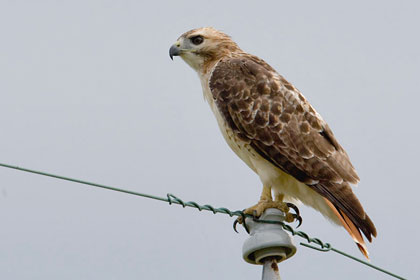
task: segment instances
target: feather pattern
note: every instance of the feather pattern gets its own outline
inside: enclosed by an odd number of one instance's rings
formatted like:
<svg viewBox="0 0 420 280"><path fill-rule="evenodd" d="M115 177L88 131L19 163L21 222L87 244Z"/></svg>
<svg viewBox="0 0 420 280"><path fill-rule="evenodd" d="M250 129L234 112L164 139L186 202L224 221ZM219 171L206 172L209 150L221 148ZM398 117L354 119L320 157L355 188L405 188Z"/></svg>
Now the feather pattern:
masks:
<svg viewBox="0 0 420 280"><path fill-rule="evenodd" d="M242 52L221 59L214 68L209 80L209 85L213 101L225 122L233 132L235 137L248 144L257 153L266 160L281 170L303 183L326 199L334 207L333 211L343 225L353 236L357 236L356 240L363 253L364 244L357 234L361 230L370 242L376 234L376 229L352 190L350 184L357 184L359 178L347 154L338 142L327 124L297 89L288 82L264 61L256 57Z"/></svg>

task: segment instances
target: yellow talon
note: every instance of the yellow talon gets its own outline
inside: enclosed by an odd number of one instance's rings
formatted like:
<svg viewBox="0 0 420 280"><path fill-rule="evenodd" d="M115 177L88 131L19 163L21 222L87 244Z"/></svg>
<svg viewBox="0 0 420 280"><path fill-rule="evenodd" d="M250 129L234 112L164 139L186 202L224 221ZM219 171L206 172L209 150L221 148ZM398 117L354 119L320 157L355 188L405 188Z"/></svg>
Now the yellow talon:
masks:
<svg viewBox="0 0 420 280"><path fill-rule="evenodd" d="M255 205L251 207L244 210L244 214L252 215L256 218L260 217L266 209L271 208L275 208L281 210L285 215L285 221L290 223L296 220L298 221L300 226L302 219L299 214L299 211L297 207L291 203L283 202L284 194L276 194L274 202L271 193L271 188L264 186L259 202ZM237 219L237 222L241 224L243 223L243 219L241 217ZM297 213L295 214L289 213L291 207Z"/></svg>

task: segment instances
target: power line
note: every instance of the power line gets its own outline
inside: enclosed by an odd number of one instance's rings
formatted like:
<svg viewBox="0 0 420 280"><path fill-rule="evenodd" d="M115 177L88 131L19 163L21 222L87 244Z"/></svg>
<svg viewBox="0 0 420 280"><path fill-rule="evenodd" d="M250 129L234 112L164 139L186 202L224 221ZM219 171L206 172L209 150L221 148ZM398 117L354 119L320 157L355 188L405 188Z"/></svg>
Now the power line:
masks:
<svg viewBox="0 0 420 280"><path fill-rule="evenodd" d="M331 246L331 244L322 242L319 238L311 238L306 232L295 230L290 226L282 222L274 221L260 220L256 219L251 215L244 214L242 210L232 211L225 207L216 208L208 204L204 205L200 205L193 201L186 202L172 194L168 193L166 197L162 197L123 189L101 184L86 181L40 171L20 167L2 163L0 163L0 166L7 168L35 174L73 182L105 189L129 194L166 202L170 205L174 204L178 204L184 207L190 207L198 209L200 211L204 210L213 212L214 214L219 213L230 215L230 217L235 216L242 217L244 222L246 217L252 217L256 222L265 223L280 224L283 228L294 236L296 235L304 239L307 243L299 242L302 246L323 252L327 252L332 251L379 271L401 280L405 280L407 279L374 265L335 248ZM310 243L316 244L320 247L311 246ZM244 224L245 229L247 229L246 224Z"/></svg>

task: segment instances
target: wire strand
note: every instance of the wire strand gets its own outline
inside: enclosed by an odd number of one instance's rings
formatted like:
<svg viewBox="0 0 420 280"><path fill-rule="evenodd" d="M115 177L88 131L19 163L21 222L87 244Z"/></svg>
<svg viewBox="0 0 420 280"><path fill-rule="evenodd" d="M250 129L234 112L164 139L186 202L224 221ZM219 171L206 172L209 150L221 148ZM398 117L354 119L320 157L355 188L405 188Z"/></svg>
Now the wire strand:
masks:
<svg viewBox="0 0 420 280"><path fill-rule="evenodd" d="M36 170L0 163L0 166L7 168L35 174L54 178L58 179L82 184L105 189L129 194L142 197L166 202L170 205L175 204L182 205L182 207L190 207L198 209L200 211L204 210L213 212L214 214L219 213L226 214L231 217L236 216L245 218L246 216L251 217L251 215L247 215L241 210L232 211L225 207L216 208L210 205L200 205L193 201L186 202L172 194L167 194L166 198L148 194L132 191L101 184L86 181ZM294 236L296 235L304 239L308 244L300 242L302 246L323 252L328 252L332 251L379 271L401 280L405 280L407 279L353 256L333 247L328 243L323 242L317 238L311 238L306 232L295 230L290 226L282 222L253 219L254 221L263 223L280 224L283 228ZM319 246L318 248L309 244L313 243ZM245 223L244 225L246 230L248 231Z"/></svg>

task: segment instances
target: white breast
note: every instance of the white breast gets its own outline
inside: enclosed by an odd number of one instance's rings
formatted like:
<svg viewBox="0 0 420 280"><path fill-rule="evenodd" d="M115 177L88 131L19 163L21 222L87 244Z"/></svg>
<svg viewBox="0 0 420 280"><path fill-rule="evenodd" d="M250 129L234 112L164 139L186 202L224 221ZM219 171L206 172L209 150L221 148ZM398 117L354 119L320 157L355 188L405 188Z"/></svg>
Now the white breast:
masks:
<svg viewBox="0 0 420 280"><path fill-rule="evenodd" d="M211 109L215 116L218 123L220 129L225 140L229 146L249 167L256 172L257 172L252 162L251 158L257 156L253 150L249 145L249 144L238 138L226 123L224 119L220 113L213 99L212 94L208 85L208 80L202 80L203 94Z"/></svg>

